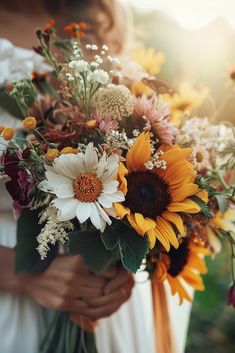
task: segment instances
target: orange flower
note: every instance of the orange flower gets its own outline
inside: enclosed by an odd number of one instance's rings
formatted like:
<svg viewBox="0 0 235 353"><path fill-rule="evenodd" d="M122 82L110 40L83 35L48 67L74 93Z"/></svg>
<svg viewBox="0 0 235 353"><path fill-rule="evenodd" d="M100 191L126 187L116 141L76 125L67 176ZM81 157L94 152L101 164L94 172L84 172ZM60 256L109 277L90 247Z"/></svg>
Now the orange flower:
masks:
<svg viewBox="0 0 235 353"><path fill-rule="evenodd" d="M202 245L193 241L192 239L186 238L180 243L180 247L176 250L172 248L169 253L162 253L161 258L156 260L155 281L163 280L167 280L171 288L172 295L178 294L180 305L184 299L191 302L191 298L187 290L187 285L191 286L196 290L203 291L205 288L200 274L206 274L207 270L204 259L204 256L209 254L208 250Z"/></svg>
<svg viewBox="0 0 235 353"><path fill-rule="evenodd" d="M49 149L46 154L45 156L46 160L51 161L53 161L57 156L58 158L59 153L60 152L56 149Z"/></svg>
<svg viewBox="0 0 235 353"><path fill-rule="evenodd" d="M0 134L5 130L5 126L0 125Z"/></svg>
<svg viewBox="0 0 235 353"><path fill-rule="evenodd" d="M44 31L50 32L48 31L50 31L54 28L56 23L54 19L50 19L48 23L43 26Z"/></svg>
<svg viewBox="0 0 235 353"><path fill-rule="evenodd" d="M86 122L86 126L92 128L96 126L97 125L97 121L93 119L93 120L88 121Z"/></svg>
<svg viewBox="0 0 235 353"><path fill-rule="evenodd" d="M35 117L26 117L23 121L23 125L25 129L32 129L36 127L37 123L37 121Z"/></svg>
<svg viewBox="0 0 235 353"><path fill-rule="evenodd" d="M64 29L71 37L76 38L80 38L84 36L85 34L84 30L88 29L86 23L82 22L79 23L73 22L71 23L65 27L64 28Z"/></svg>
<svg viewBox="0 0 235 353"><path fill-rule="evenodd" d="M78 153L78 150L71 147L67 147L63 148L60 152L60 154L74 154Z"/></svg>
<svg viewBox="0 0 235 353"><path fill-rule="evenodd" d="M7 127L9 128L5 128L2 135L4 139L4 140L8 141L12 139L14 137L15 133L15 129L13 128Z"/></svg>

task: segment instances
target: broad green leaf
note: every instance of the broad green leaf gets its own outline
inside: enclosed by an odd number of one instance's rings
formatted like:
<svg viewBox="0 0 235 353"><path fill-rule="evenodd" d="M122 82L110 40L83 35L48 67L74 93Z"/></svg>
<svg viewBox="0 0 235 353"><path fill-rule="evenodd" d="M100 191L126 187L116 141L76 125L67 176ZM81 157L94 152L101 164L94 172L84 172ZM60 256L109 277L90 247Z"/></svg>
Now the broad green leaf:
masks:
<svg viewBox="0 0 235 353"><path fill-rule="evenodd" d="M118 246L120 253L122 262L125 267L130 271L134 273L139 269L149 249L149 243L146 237L140 235L127 223L121 221L113 220L112 225L105 227L107 228L102 235L102 239L107 249L114 249Z"/></svg>
<svg viewBox="0 0 235 353"><path fill-rule="evenodd" d="M68 247L69 253L73 255L77 255L78 254L82 256L85 263L94 273L101 273L107 269L113 264L120 260L120 256L117 251L107 250L104 245L101 238L99 230L88 230L86 231L73 231L68 234L69 238L69 242Z"/></svg>

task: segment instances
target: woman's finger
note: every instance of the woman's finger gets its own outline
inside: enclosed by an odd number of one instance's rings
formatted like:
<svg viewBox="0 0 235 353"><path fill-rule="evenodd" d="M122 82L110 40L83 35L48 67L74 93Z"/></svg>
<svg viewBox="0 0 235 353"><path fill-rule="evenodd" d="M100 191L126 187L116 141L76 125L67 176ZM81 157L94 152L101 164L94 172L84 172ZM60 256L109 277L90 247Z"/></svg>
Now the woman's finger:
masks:
<svg viewBox="0 0 235 353"><path fill-rule="evenodd" d="M127 280L133 280L133 276L131 273L124 269L121 269L118 274L114 279L109 281L108 283L104 288L104 293L107 294L113 291L124 284Z"/></svg>

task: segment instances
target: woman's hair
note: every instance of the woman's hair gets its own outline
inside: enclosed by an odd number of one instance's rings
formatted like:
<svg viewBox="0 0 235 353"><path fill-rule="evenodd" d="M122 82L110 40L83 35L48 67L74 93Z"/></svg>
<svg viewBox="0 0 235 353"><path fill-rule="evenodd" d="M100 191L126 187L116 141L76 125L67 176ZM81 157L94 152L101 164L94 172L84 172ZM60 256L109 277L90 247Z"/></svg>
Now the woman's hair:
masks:
<svg viewBox="0 0 235 353"><path fill-rule="evenodd" d="M123 7L117 1L113 0L44 0L45 5L52 14L58 13L62 13L72 22L86 22L88 26L87 36L83 40L90 43L95 43L99 45L105 44L109 46L112 54L120 54L124 49L126 42L128 29L127 24L127 15Z"/></svg>
<svg viewBox="0 0 235 353"><path fill-rule="evenodd" d="M59 25L66 25L70 22L86 22L88 25L87 35L82 40L83 42L92 43L100 45L105 44L109 47L112 54L121 54L125 47L127 41L128 25L127 13L118 0L35 0L22 0L21 2L18 0L0 0L0 8L7 9L15 12L29 8L30 10L40 4L46 8L52 18L55 16L61 18Z"/></svg>

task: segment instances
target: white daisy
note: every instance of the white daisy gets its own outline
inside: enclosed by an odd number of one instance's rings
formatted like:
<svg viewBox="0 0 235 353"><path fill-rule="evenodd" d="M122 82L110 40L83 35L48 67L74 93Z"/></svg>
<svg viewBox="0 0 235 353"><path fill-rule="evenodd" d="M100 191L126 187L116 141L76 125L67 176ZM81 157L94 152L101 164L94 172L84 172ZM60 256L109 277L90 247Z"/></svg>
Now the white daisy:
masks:
<svg viewBox="0 0 235 353"><path fill-rule="evenodd" d="M46 179L40 186L41 189L56 195L56 197L53 201L53 206L58 209L58 219L62 221L67 221L76 217L81 224L90 219L92 223L97 229L104 230L106 223L111 224L111 221L107 213L110 214L114 203L124 201L124 196L122 192L118 190L119 183L116 178L118 172L119 162L118 156L114 154L108 157L105 153L99 160L96 150L91 142L87 147L85 153L62 155L54 160L53 167L46 167ZM108 209L106 213L104 209Z"/></svg>

